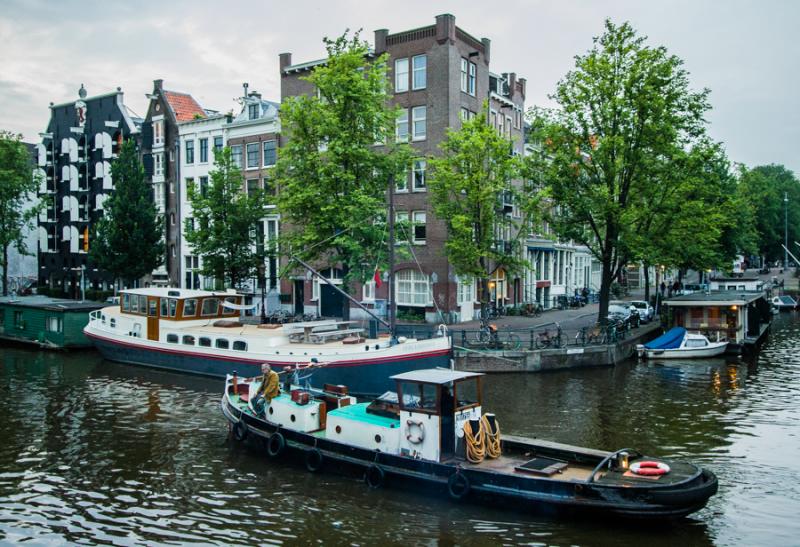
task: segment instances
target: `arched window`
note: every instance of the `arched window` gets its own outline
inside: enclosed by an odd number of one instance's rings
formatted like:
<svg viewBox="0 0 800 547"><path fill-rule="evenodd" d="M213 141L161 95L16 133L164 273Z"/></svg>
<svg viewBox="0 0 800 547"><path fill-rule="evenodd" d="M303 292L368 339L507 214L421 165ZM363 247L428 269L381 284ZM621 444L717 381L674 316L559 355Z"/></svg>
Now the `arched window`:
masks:
<svg viewBox="0 0 800 547"><path fill-rule="evenodd" d="M432 302L431 286L428 276L414 269L405 269L397 272L395 277L397 300L397 305L416 306L426 306Z"/></svg>

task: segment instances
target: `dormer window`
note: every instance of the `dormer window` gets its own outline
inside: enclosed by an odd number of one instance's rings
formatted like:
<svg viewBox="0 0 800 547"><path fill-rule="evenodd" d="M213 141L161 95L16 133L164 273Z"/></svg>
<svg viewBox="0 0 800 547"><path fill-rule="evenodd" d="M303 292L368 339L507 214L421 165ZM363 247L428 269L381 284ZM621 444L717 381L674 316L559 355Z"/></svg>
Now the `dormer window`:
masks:
<svg viewBox="0 0 800 547"><path fill-rule="evenodd" d="M248 106L248 119L252 120L257 119L258 119L259 115L259 105L257 104L251 104L249 105Z"/></svg>

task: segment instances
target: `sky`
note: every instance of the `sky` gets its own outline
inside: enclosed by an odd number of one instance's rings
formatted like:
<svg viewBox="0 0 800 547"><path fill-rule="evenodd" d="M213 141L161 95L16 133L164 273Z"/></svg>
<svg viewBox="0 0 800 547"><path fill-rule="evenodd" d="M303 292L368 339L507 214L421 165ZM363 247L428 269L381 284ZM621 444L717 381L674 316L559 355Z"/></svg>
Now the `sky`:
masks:
<svg viewBox="0 0 800 547"><path fill-rule="evenodd" d="M0 128L23 134L27 141L36 141L49 120L48 104L75 100L82 82L91 96L123 88L126 106L143 117L153 79L163 79L166 89L191 93L203 107L221 111L232 110L245 82L269 100L280 100L278 54L291 51L295 63L324 57L323 36L336 37L349 30L363 29L362 37L373 43L373 30L387 27L391 33L433 24L436 14L453 13L458 26L475 37L492 39L491 71L514 72L528 80L526 106L554 106L549 97L559 80L574 66L574 56L588 51L607 17L618 23L627 21L654 46L663 46L685 62L693 89L710 88L713 109L707 116L711 138L723 142L731 160L749 166L779 162L800 175L800 158L797 151L800 140L800 42L795 34L800 18L800 2L772 0L755 1L725 0L600 1L580 0L507 0L503 2L342 0L277 2L262 0L211 2L181 0L128 2L103 0L0 0Z"/></svg>

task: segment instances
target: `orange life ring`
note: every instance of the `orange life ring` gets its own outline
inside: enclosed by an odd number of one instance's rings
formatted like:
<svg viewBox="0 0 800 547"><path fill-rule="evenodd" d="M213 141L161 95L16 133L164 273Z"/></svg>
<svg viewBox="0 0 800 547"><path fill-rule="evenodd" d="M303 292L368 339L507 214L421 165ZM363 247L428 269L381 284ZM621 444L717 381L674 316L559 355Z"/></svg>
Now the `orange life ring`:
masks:
<svg viewBox="0 0 800 547"><path fill-rule="evenodd" d="M657 476L664 475L670 472L670 468L666 463L651 461L644 461L631 464L630 469L634 474L645 476Z"/></svg>

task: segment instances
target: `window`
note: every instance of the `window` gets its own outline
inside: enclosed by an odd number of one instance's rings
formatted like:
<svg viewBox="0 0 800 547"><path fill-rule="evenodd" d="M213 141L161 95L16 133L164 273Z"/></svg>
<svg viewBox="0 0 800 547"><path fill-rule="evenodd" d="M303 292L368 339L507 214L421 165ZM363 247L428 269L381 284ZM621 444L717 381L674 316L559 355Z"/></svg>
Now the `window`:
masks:
<svg viewBox="0 0 800 547"><path fill-rule="evenodd" d="M148 300L148 316L151 317L157 317L158 315L158 300L156 299L152 299Z"/></svg>
<svg viewBox="0 0 800 547"><path fill-rule="evenodd" d="M184 301L183 313L183 317L195 317L197 310L197 299L188 299ZM192 257L186 257L190 259Z"/></svg>
<svg viewBox="0 0 800 547"><path fill-rule="evenodd" d="M179 338L177 334L168 334L166 340L168 343L172 343L177 344L179 340Z"/></svg>
<svg viewBox="0 0 800 547"><path fill-rule="evenodd" d="M469 63L466 58L462 58L461 61L460 88L462 92L467 92L468 88L468 69Z"/></svg>
<svg viewBox="0 0 800 547"><path fill-rule="evenodd" d="M194 140L187 140L185 143L185 161L188 165L194 163Z"/></svg>
<svg viewBox="0 0 800 547"><path fill-rule="evenodd" d="M375 283L374 279L371 279L363 285L363 301L374 301L375 297Z"/></svg>
<svg viewBox="0 0 800 547"><path fill-rule="evenodd" d="M199 179L200 193L201 197L206 198L208 194L208 177L206 176L200 176Z"/></svg>
<svg viewBox="0 0 800 547"><path fill-rule="evenodd" d="M242 145L235 145L231 147L232 159L233 163L236 167L241 168L243 164L242 165L243 155L243 149Z"/></svg>
<svg viewBox="0 0 800 547"><path fill-rule="evenodd" d="M192 177L188 177L185 179L184 194L185 195L187 200L189 195L190 190L194 185L194 178Z"/></svg>
<svg viewBox="0 0 800 547"><path fill-rule="evenodd" d="M182 343L186 345L195 345L195 337L191 335L184 335L182 339Z"/></svg>
<svg viewBox="0 0 800 547"><path fill-rule="evenodd" d="M169 317L175 317L176 315L177 304L177 300L173 298L169 298L171 299L168 299L169 307Z"/></svg>
<svg viewBox="0 0 800 547"><path fill-rule="evenodd" d="M403 174L398 176L395 182L395 192L408 192L408 172L404 172Z"/></svg>
<svg viewBox="0 0 800 547"><path fill-rule="evenodd" d="M426 241L426 211L415 211L412 215L413 242L416 244L424 244Z"/></svg>
<svg viewBox="0 0 800 547"><path fill-rule="evenodd" d="M424 89L426 85L427 60L426 55L420 55L412 58L413 78L413 84L412 86L414 90Z"/></svg>
<svg viewBox="0 0 800 547"><path fill-rule="evenodd" d="M411 306L425 306L432 301L430 287L428 277L417 270L409 269L398 271L395 278L396 280L397 304Z"/></svg>
<svg viewBox="0 0 800 547"><path fill-rule="evenodd" d="M408 119L408 109L404 109L400 111L396 120L396 142L406 142L408 139L409 122Z"/></svg>
<svg viewBox="0 0 800 547"><path fill-rule="evenodd" d="M174 213L170 213L170 225L174 226L176 222L176 216Z"/></svg>
<svg viewBox="0 0 800 547"><path fill-rule="evenodd" d="M199 346L204 347L211 347L211 339L207 337L200 337L198 343Z"/></svg>
<svg viewBox="0 0 800 547"><path fill-rule="evenodd" d="M403 92L408 91L409 71L409 63L407 58L395 60L395 92Z"/></svg>
<svg viewBox="0 0 800 547"><path fill-rule="evenodd" d="M47 318L46 325L48 332L53 332L58 333L62 332L62 321L60 317L51 316Z"/></svg>
<svg viewBox="0 0 800 547"><path fill-rule="evenodd" d="M247 343L243 341L235 341L234 340L232 349L238 351L247 351Z"/></svg>
<svg viewBox="0 0 800 547"><path fill-rule="evenodd" d="M459 279L458 281L457 298L458 304L470 303L476 301L476 293L474 279L470 278L465 280Z"/></svg>
<svg viewBox="0 0 800 547"><path fill-rule="evenodd" d="M217 152L223 148L223 137L221 136L215 136L214 139L214 148Z"/></svg>
<svg viewBox="0 0 800 547"><path fill-rule="evenodd" d="M248 179L246 182L246 188L248 196L251 196L255 194L259 188L259 179Z"/></svg>
<svg viewBox="0 0 800 547"><path fill-rule="evenodd" d="M159 177L164 177L164 153L157 153L153 155L154 163L154 176Z"/></svg>
<svg viewBox="0 0 800 547"><path fill-rule="evenodd" d="M263 165L266 167L275 165L277 158L277 142L274 140L270 140L268 141L264 141L263 146Z"/></svg>
<svg viewBox="0 0 800 547"><path fill-rule="evenodd" d="M408 212L402 211L398 211L395 215L395 223L399 236L396 243L398 245L410 240L409 231L409 222L410 216Z"/></svg>
<svg viewBox="0 0 800 547"><path fill-rule="evenodd" d="M229 347L229 342L227 339L223 339L219 338L221 339L216 339L216 343L215 344L216 348L221 349L228 349Z"/></svg>
<svg viewBox="0 0 800 547"><path fill-rule="evenodd" d="M400 391L402 395L401 409L415 412L436 413L438 408L438 390L437 385L413 382L402 382L400 385Z"/></svg>
<svg viewBox="0 0 800 547"><path fill-rule="evenodd" d="M200 138L199 141L199 147L200 163L208 163L208 138Z"/></svg>
<svg viewBox="0 0 800 547"><path fill-rule="evenodd" d="M496 127L498 134L503 135L504 133L504 119L502 115L497 115L496 118L497 127Z"/></svg>
<svg viewBox="0 0 800 547"><path fill-rule="evenodd" d="M476 74L477 68L476 64L470 62L469 64L468 87L467 91L470 95L475 96L476 94Z"/></svg>
<svg viewBox="0 0 800 547"><path fill-rule="evenodd" d="M153 126L153 142L154 146L163 145L164 141L164 124L163 120L159 120L153 121L152 128Z"/></svg>
<svg viewBox="0 0 800 547"><path fill-rule="evenodd" d="M412 182L414 191L425 191L426 187L426 160L419 159L413 161L413 175Z"/></svg>
<svg viewBox="0 0 800 547"><path fill-rule="evenodd" d="M252 104L248 105L248 119L253 120L258 118L259 116L259 105L257 104Z"/></svg>
<svg viewBox="0 0 800 547"><path fill-rule="evenodd" d="M147 306L146 301L147 303L147 297L143 295L139 295L141 296L138 296L139 306L139 311L142 315L146 313Z"/></svg>
<svg viewBox="0 0 800 547"><path fill-rule="evenodd" d="M424 140L426 137L426 106L420 106L412 108L413 134L413 140Z"/></svg>
<svg viewBox="0 0 800 547"><path fill-rule="evenodd" d="M218 312L219 302L218 298L207 298L203 300L201 315L204 316L216 316Z"/></svg>
<svg viewBox="0 0 800 547"><path fill-rule="evenodd" d="M510 116L506 116L505 131L505 136L509 138L510 138L511 134L512 122L513 124L512 119Z"/></svg>
<svg viewBox="0 0 800 547"><path fill-rule="evenodd" d="M248 143L247 146L247 169L253 169L259 167L259 143Z"/></svg>

